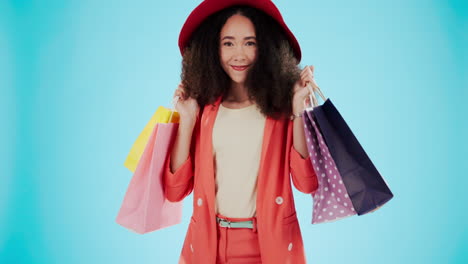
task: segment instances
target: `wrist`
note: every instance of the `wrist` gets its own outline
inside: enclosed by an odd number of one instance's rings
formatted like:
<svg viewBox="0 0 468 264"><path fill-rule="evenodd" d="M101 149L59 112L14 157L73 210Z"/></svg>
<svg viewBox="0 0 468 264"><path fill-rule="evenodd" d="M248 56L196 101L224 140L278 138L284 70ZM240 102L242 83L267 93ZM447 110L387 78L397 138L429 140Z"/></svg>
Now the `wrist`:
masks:
<svg viewBox="0 0 468 264"><path fill-rule="evenodd" d="M303 102L297 101L299 100L294 100L293 103L292 112L290 118L292 120L299 118L302 118L303 113L305 109Z"/></svg>
<svg viewBox="0 0 468 264"><path fill-rule="evenodd" d="M292 114L298 116L302 115L302 113L303 113L305 109L303 105L299 106L293 106L292 110Z"/></svg>
<svg viewBox="0 0 468 264"><path fill-rule="evenodd" d="M179 124L180 126L184 126L193 127L195 124L195 120L191 118L180 118Z"/></svg>
<svg viewBox="0 0 468 264"><path fill-rule="evenodd" d="M301 119L302 119L303 111L297 111L293 110L290 116L290 120Z"/></svg>

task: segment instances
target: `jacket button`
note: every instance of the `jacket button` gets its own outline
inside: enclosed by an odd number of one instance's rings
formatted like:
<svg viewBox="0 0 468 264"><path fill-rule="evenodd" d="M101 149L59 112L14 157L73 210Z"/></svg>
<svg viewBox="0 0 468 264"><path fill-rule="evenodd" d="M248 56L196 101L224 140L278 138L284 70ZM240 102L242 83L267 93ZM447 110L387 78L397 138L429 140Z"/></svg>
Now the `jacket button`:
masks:
<svg viewBox="0 0 468 264"><path fill-rule="evenodd" d="M202 198L198 198L197 203L198 206L202 206L203 202Z"/></svg>
<svg viewBox="0 0 468 264"><path fill-rule="evenodd" d="M281 196L277 196L279 197L276 197L276 203L278 204L282 204L283 202L283 198Z"/></svg>
<svg viewBox="0 0 468 264"><path fill-rule="evenodd" d="M288 251L291 251L293 246L292 242L290 243L289 243L288 247Z"/></svg>
<svg viewBox="0 0 468 264"><path fill-rule="evenodd" d="M190 248L192 253L194 252L192 244L190 244Z"/></svg>

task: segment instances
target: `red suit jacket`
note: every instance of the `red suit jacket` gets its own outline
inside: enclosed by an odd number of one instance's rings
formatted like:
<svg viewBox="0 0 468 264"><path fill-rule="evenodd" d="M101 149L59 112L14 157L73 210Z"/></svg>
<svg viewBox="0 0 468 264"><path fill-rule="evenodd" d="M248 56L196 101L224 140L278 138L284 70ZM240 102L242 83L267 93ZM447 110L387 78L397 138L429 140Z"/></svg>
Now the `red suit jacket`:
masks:
<svg viewBox="0 0 468 264"><path fill-rule="evenodd" d="M315 192L318 187L317 177L311 163L310 156L303 159L293 146L293 121L286 119L277 120L267 117L264 132L257 187L256 213L259 244L263 264L299 264L306 263L302 237L296 213L291 185L290 174L295 187L300 191L307 194ZM193 211L179 260L180 264L195 264L216 263L217 245L217 233L215 205L215 178L212 143L212 129L222 97L218 97L214 106L209 104L205 106L194 128L190 153L188 159L172 174L170 170L170 154L166 161L164 176L164 185L166 198L170 201L181 201L193 191Z"/></svg>

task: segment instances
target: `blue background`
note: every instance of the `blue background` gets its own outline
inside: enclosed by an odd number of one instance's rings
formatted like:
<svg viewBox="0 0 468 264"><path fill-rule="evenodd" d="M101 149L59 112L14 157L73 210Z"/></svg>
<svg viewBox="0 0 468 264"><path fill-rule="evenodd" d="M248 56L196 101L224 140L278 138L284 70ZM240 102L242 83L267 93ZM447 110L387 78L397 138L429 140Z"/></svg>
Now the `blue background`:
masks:
<svg viewBox="0 0 468 264"><path fill-rule="evenodd" d="M115 219L132 174L122 165L131 146L159 104L170 108L173 93L180 80L181 58L177 45L178 35L187 16L201 0L155 1L4 1L0 1L0 115L1 119L0 224L0 263L177 263L191 213L192 194L185 200L182 224L144 235L135 234L116 224ZM325 224L311 225L312 198L295 190L296 206L304 240L308 263L468 263L467 196L467 89L468 6L462 1L420 1L416 0L372 1L337 1L275 0L276 4L303 48L301 67L314 64L317 83L338 108L396 196L389 203L374 213Z"/></svg>

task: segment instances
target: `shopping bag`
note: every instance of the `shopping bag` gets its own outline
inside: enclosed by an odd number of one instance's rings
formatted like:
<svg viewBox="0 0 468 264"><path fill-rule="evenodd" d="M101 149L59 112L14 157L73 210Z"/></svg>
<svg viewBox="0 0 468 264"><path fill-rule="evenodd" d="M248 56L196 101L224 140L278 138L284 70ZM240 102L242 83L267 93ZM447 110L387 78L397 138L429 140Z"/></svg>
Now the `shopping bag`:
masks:
<svg viewBox="0 0 468 264"><path fill-rule="evenodd" d="M323 137L323 142L327 147L331 157L335 163L336 169L340 174L344 185L353 205L354 210L359 216L376 210L393 198L393 194L390 190L387 184L374 165L343 118L329 98L325 99L319 87L314 82L311 86L311 100L314 104L312 111L315 123L320 132ZM318 92L324 101L323 105L318 105L314 92Z"/></svg>
<svg viewBox="0 0 468 264"><path fill-rule="evenodd" d="M130 150L124 163L124 166L128 168L131 172L135 172L135 170L153 129L157 123L179 123L179 116L178 112L173 111L160 105L140 134L132 146Z"/></svg>
<svg viewBox="0 0 468 264"><path fill-rule="evenodd" d="M341 175L337 169L335 162L331 156L327 147L314 119L313 108L306 108L302 116L304 124L304 130L306 138L307 148L311 158L312 165L317 175L318 181L318 187L317 191L313 193L313 203L312 224L316 224L336 221L356 214L351 201L342 180Z"/></svg>
<svg viewBox="0 0 468 264"><path fill-rule="evenodd" d="M156 123L153 129L140 160L134 173L129 185L117 217L116 222L121 225L140 234L146 233L174 225L180 224L182 216L182 202L170 202L165 198L163 186L163 174L165 161L168 155L170 145L177 133L179 123Z"/></svg>

